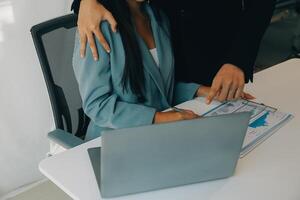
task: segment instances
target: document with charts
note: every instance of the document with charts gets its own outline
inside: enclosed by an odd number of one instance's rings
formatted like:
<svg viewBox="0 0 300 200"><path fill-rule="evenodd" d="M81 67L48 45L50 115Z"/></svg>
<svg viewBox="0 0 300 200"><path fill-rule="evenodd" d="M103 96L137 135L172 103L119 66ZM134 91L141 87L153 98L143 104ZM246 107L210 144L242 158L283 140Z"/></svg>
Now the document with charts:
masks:
<svg viewBox="0 0 300 200"><path fill-rule="evenodd" d="M294 117L291 114L282 112L276 109L269 106L245 100L230 101L222 103L214 101L209 105L205 104L205 99L202 97L198 97L193 100L185 102L175 107L192 110L197 114L203 116L212 116L232 113L237 112L241 112L248 111L252 113L247 132L243 145L241 153L241 157L245 156L248 153L258 145L270 136L291 119Z"/></svg>

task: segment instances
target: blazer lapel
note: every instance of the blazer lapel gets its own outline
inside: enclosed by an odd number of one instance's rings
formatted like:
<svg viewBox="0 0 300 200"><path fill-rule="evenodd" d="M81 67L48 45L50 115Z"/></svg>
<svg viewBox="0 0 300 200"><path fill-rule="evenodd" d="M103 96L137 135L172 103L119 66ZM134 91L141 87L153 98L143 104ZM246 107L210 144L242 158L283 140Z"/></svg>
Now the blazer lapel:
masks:
<svg viewBox="0 0 300 200"><path fill-rule="evenodd" d="M136 33L138 40L139 45L141 49L142 54L143 62L145 69L150 75L155 83L161 94L163 98L163 101L166 106L170 106L169 102L173 102L170 100L169 89L171 81L169 76L174 69L172 68L173 64L173 56L169 55L170 53L172 54L171 50L171 46L168 44L163 44L163 40L170 40L165 35L161 34L158 25L155 20L154 15L150 7L146 4L146 10L150 18L153 35L158 55L159 62L159 66L158 68L146 44L142 38L141 38L137 32Z"/></svg>
<svg viewBox="0 0 300 200"><path fill-rule="evenodd" d="M142 51L143 64L145 68L145 69L150 75L152 79L156 85L161 94L163 98L163 102L165 105L169 105L166 95L167 95L167 91L165 90L164 83L162 77L154 60L148 49L148 48L144 42L143 39L138 36L138 40L140 44L140 47Z"/></svg>
<svg viewBox="0 0 300 200"><path fill-rule="evenodd" d="M174 56L172 50L172 46L169 33L168 32L168 27L166 27L166 24L163 20L162 24L158 24L156 20L153 12L150 6L147 5L146 8L149 15L151 21L151 25L154 38L158 56L159 62L159 70L163 83L165 94L168 98L169 102L172 102L173 90L174 65ZM151 55L149 52L149 54L154 62L154 60Z"/></svg>

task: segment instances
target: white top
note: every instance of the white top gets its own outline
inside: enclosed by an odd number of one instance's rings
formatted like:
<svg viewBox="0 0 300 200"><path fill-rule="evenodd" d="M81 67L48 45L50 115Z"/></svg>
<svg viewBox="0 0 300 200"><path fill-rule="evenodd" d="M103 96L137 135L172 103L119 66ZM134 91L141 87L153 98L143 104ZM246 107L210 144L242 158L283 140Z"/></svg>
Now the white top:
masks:
<svg viewBox="0 0 300 200"><path fill-rule="evenodd" d="M157 50L158 49L154 48L149 50L157 66L158 68L159 66L159 61L158 57Z"/></svg>
<svg viewBox="0 0 300 200"><path fill-rule="evenodd" d="M257 97L256 101L264 103L278 108L283 111L293 113L295 118L287 124L243 158L239 160L234 176L226 179L195 184L160 190L133 195L124 196L116 199L121 200L153 200L157 199L168 200L197 200L201 199L220 200L299 200L300 194L300 172L299 168L300 164L300 136L299 132L300 128L300 107L299 105L300 93L294 91L299 91L300 69L300 59L293 59L268 69L262 71L254 75L254 84L247 85L246 91ZM101 137L57 155L45 159L40 163L39 167L42 173L75 200L90 200L101 199L97 184L87 151L88 148L102 145L100 144Z"/></svg>

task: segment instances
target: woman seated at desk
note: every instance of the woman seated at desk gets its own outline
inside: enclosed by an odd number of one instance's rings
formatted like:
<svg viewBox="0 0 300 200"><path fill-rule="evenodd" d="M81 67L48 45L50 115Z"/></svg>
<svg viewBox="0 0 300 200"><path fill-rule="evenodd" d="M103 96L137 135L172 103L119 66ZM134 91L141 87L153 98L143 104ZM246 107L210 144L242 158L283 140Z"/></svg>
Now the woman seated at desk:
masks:
<svg viewBox="0 0 300 200"><path fill-rule="evenodd" d="M96 44L100 58L98 61L94 61L91 50L87 51L85 58L80 58L80 45L78 31L76 35L73 59L73 66L76 78L79 84L79 88L83 104L84 113L91 119L86 136L86 140L90 140L99 136L103 130L138 126L197 118L198 116L191 111L183 110L179 112L173 110L168 112L161 112L172 106L205 94L208 88L194 83L176 83L174 80L174 60L170 36L169 25L165 15L154 6L142 0L111 0L102 2L106 7L110 9L118 24L118 32L113 34L107 22L103 22L101 26L104 36L110 44L111 52L106 52L97 40Z"/></svg>

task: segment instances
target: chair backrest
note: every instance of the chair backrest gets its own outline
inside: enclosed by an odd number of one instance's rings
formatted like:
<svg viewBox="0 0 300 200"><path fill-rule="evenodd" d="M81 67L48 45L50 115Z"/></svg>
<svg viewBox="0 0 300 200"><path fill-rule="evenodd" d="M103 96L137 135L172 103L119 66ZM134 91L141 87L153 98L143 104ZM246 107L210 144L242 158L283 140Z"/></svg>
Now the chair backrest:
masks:
<svg viewBox="0 0 300 200"><path fill-rule="evenodd" d="M42 70L47 87L52 107L56 128L62 129L74 134L79 137L84 138L89 120L89 118L84 113L82 109L82 104L77 83L75 77L72 66L72 59L75 37L77 18L73 13L68 15L62 16L36 25L31 28L31 33Z"/></svg>

